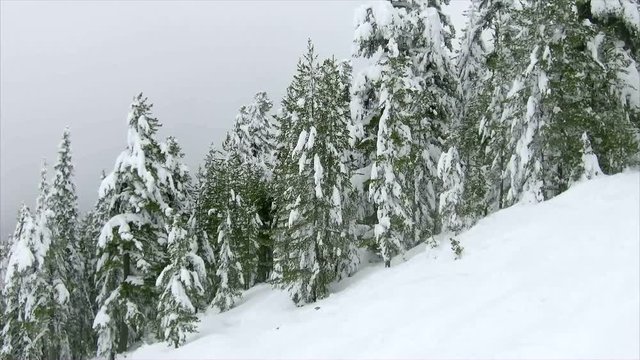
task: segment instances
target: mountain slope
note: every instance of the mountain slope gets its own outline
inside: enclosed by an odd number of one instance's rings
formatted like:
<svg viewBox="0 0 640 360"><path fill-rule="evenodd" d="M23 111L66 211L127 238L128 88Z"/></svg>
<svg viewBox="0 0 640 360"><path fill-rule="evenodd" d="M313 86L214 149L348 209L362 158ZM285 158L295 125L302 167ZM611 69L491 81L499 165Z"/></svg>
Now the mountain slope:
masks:
<svg viewBox="0 0 640 360"><path fill-rule="evenodd" d="M407 261L397 260L390 270L376 264L366 266L352 278L337 285L331 297L312 305L296 308L284 293L262 285L249 290L239 306L223 314L210 313L203 316L199 334L193 335L182 348L172 349L163 344L144 345L126 357L136 359L295 358L634 358L640 357L640 175L633 172L598 179L576 185L560 196L539 205L519 205L493 214L459 237L466 253L455 262L446 242L437 250L420 246L406 255Z"/></svg>

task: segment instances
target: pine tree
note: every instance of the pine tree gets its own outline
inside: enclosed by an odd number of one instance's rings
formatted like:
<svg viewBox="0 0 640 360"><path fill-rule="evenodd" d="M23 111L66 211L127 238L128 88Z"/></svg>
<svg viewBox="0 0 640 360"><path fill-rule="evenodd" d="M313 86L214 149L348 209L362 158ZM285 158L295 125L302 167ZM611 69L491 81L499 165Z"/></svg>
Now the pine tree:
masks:
<svg viewBox="0 0 640 360"><path fill-rule="evenodd" d="M328 295L328 284L340 277L340 266L353 261L353 243L349 229L351 222L347 209L343 209L350 184L349 165L346 158L349 148L348 138L349 114L345 98L341 72L335 59L327 60L319 67L313 46L309 41L307 54L299 61L297 72L283 102L284 126L280 134L282 149L276 174L278 183L282 185L283 192L278 199L278 216L275 259L279 273L278 280L281 286L288 289L293 300L297 304L313 302Z"/></svg>
<svg viewBox="0 0 640 360"><path fill-rule="evenodd" d="M216 307L221 311L225 311L233 307L234 303L241 294L240 289L244 288L245 280L243 276L243 270L241 265L234 250L233 242L234 238L233 225L231 217L231 209L227 208L225 212L226 216L219 225L218 234L218 245L219 249L218 262L218 266L216 272L218 279L218 286L212 305ZM229 206L232 207L236 205L236 198L234 193L230 193Z"/></svg>
<svg viewBox="0 0 640 360"><path fill-rule="evenodd" d="M159 338L177 347L184 343L187 333L194 332L197 321L195 304L197 303L197 298L203 295L203 287L199 279L207 277L203 260L196 254L197 244L192 234L190 234L182 215L174 215L168 238L168 251L171 262L166 266L158 277L156 284L160 291L160 295L158 307L159 331Z"/></svg>
<svg viewBox="0 0 640 360"><path fill-rule="evenodd" d="M97 264L98 312L93 324L98 336L98 356L113 356L117 352L125 352L131 343L138 340L147 332L152 332L156 317L157 299L156 279L167 262L164 250L167 237L166 228L167 222L166 215L175 199L169 197L173 174L166 166L161 147L154 137L161 124L151 114L152 105L140 94L134 98L128 118L129 129L126 148L117 159L113 170L103 181L100 188L100 199L110 198L105 210L110 219L103 226L97 245L99 258Z"/></svg>
<svg viewBox="0 0 640 360"><path fill-rule="evenodd" d="M582 153L582 174L580 178L582 180L590 180L594 178L603 174L600 168L597 156L593 152L589 138L586 132L582 134L581 139L583 146L581 153Z"/></svg>
<svg viewBox="0 0 640 360"><path fill-rule="evenodd" d="M227 154L226 166L239 167L233 171L244 174L245 179L241 182L235 177L230 180L238 184L233 187L236 194L240 193L247 205L251 205L256 209L248 210L258 212L260 225L255 239L246 238L245 244L251 245L253 241L257 241L258 249L249 251L246 255L239 258L245 270L246 287L250 286L254 281L265 281L268 277L272 267L272 253L273 243L270 232L272 220L272 197L270 190L273 170L274 132L268 113L273 106L264 91L256 94L252 103L242 107L236 117L233 129L228 135L223 148Z"/></svg>
<svg viewBox="0 0 640 360"><path fill-rule="evenodd" d="M504 178L503 173L509 158L507 147L509 126L503 117L505 101L513 81L511 70L514 61L511 48L518 46L510 40L516 31L510 20L514 9L512 0L474 0L468 13L468 22L465 30L457 60L460 85L461 106L458 115L460 123L453 131L459 145L460 159L465 173L464 204L460 212L470 224L489 213L505 206L508 183Z"/></svg>
<svg viewBox="0 0 640 360"><path fill-rule="evenodd" d="M89 283L87 283L84 254L80 250L80 240L77 233L78 221L77 198L75 186L72 179L74 170L71 157L70 133L68 127L64 132L58 152L58 158L54 168L54 176L47 202L48 209L51 213L48 225L50 229L52 239L48 254L50 278L60 280L53 280L50 285L54 288L58 286L64 286L69 292L69 300L64 304L57 305L52 301L49 308L51 319L50 329L52 337L67 336L60 339L60 345L54 345L55 351L51 352L53 357L64 357L83 358L89 355L92 348L91 324L93 317L91 310L92 301L89 296ZM56 281L60 281L60 285L56 285ZM60 355L54 355L58 350Z"/></svg>
<svg viewBox="0 0 640 360"><path fill-rule="evenodd" d="M10 250L14 241L10 234L7 238L2 238L0 244L0 289L4 288L4 281L7 268ZM0 308L0 314L2 314L2 309ZM0 307L2 302L0 300Z"/></svg>
<svg viewBox="0 0 640 360"><path fill-rule="evenodd" d="M2 291L3 312L1 318L3 326L0 330L0 337L2 341L2 346L0 350L0 357L8 359L38 359L40 354L33 346L37 330L30 315L30 308L34 306L31 286L34 282L38 265L37 259L35 254L39 245L35 236L35 226L31 213L27 206L23 204L20 210L15 231L12 237L13 244L8 255L7 272L5 278L5 284Z"/></svg>
<svg viewBox="0 0 640 360"><path fill-rule="evenodd" d="M196 238L198 242L198 250L197 254L204 260L205 266L208 270L206 279L201 279L204 289L203 303L199 304L199 308L204 308L210 305L213 300L217 290L218 283L215 269L217 268L216 253L218 252L217 239L218 228L220 224L220 213L219 204L223 203L224 188L223 190L224 182L219 177L224 161L221 153L212 146L205 158L203 167L197 172L196 183L195 206L194 217L189 225L193 232L199 235Z"/></svg>
<svg viewBox="0 0 640 360"><path fill-rule="evenodd" d="M522 30L516 43L532 46L526 56L530 61L518 65L523 74L516 79L514 90L508 104L513 119L510 146L514 154L507 169L511 180L510 203L521 199L532 199L536 201L552 197L566 189L570 183L582 175L581 163L582 135L585 131L596 140L593 151L601 161L605 172L616 173L635 161L638 147L628 109L618 96L620 86L618 77L623 65L618 54L604 33L598 33L597 28L581 19L572 1L565 0L551 3L533 2L517 12L514 21ZM520 54L526 54L528 46L522 46Z"/></svg>
<svg viewBox="0 0 640 360"><path fill-rule="evenodd" d="M358 148L362 152L361 171L371 179L365 182L372 204L367 210L375 210L375 216L365 214L363 219L373 219L375 244L386 265L390 266L390 258L437 231L437 200L435 196L438 187L436 166L444 139L453 120L457 86L449 55L453 31L441 9L441 1L416 1L402 2L381 2L363 9L357 17L358 23L355 36L356 56L373 60L373 64L364 70L355 81L353 89L352 111L356 123L353 133L358 139Z"/></svg>
<svg viewBox="0 0 640 360"><path fill-rule="evenodd" d="M68 358L72 356L69 343L70 295L68 284L69 276L68 238L61 236L58 230L58 216L60 209L56 208L56 201L60 194L58 184L59 167L55 166L56 174L53 184L49 187L46 181L46 173L43 168L41 182L39 186L40 192L37 202L37 210L35 216L35 230L34 235L38 248L35 253L38 263L38 267L34 275L31 290L34 305L27 310L37 332L32 348L44 358L55 359L62 357Z"/></svg>
<svg viewBox="0 0 640 360"><path fill-rule="evenodd" d="M464 177L457 149L454 145L447 151L441 155L438 165L438 173L439 177L443 183L443 190L440 195L439 210L442 221L442 231L457 234L465 227L464 221L460 214L463 201Z"/></svg>
<svg viewBox="0 0 640 360"><path fill-rule="evenodd" d="M235 301L240 295L240 290L249 288L253 282L257 273L258 257L258 237L261 223L257 213L257 208L250 195L249 187L252 183L252 168L242 161L240 155L231 145L231 136L228 136L225 142L226 157L216 178L221 181L222 201L217 204L219 223L217 234L219 254L216 274L218 279L218 288L212 304L224 312L232 307Z"/></svg>

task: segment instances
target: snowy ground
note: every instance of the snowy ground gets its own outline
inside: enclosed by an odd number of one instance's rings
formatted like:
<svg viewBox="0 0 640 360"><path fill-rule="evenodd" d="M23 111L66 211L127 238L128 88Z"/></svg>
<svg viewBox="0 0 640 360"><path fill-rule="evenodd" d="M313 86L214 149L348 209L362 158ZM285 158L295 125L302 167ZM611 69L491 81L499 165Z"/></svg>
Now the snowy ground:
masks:
<svg viewBox="0 0 640 360"><path fill-rule="evenodd" d="M438 250L426 250L423 245L411 251L406 262L398 261L388 270L377 264L366 267L355 276L338 285L331 297L312 305L296 309L285 293L263 286L251 289L238 307L226 313L203 315L200 330L183 347L175 350L163 344L145 345L126 357L135 359L294 358L318 359L331 358L401 359L410 358L545 358L619 359L640 357L640 176L636 171L579 184L555 199L538 205L518 206L493 214L460 237L466 252L462 260L455 261L447 245Z"/></svg>

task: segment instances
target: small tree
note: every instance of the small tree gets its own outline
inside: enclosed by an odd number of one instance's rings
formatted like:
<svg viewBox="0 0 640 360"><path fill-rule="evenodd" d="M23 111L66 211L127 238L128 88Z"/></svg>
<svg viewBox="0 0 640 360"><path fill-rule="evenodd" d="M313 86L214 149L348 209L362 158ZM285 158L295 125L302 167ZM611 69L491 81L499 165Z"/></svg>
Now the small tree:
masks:
<svg viewBox="0 0 640 360"><path fill-rule="evenodd" d="M590 180L598 176L603 175L602 171L599 164L597 156L593 152L589 138L586 132L582 134L581 139L583 146L582 151L582 169L581 180Z"/></svg>
<svg viewBox="0 0 640 360"><path fill-rule="evenodd" d="M187 334L195 331L198 320L195 314L196 310L194 304L198 304L198 297L203 296L203 287L200 279L206 278L206 274L204 262L196 253L197 242L189 232L184 221L179 215L174 215L173 223L169 231L168 241L168 251L171 262L162 270L155 284L159 289L160 295L158 308L159 338L177 347L183 344Z"/></svg>
<svg viewBox="0 0 640 360"><path fill-rule="evenodd" d="M460 211L463 199L464 181L464 175L456 147L454 145L446 152L442 154L439 160L437 169L439 177L443 184L443 190L440 196L439 209L442 225L442 230L451 234L450 240L452 249L456 255L456 259L460 257L463 249L455 237L464 227L464 223L460 215Z"/></svg>
<svg viewBox="0 0 640 360"><path fill-rule="evenodd" d="M40 354L33 347L36 335L32 320L28 314L29 310L33 305L32 290L31 286L36 275L38 263L35 254L36 249L35 236L35 227L32 216L27 206L23 204L20 210L15 231L12 237L14 242L8 254L7 270L5 278L6 282L2 290L2 300L4 311L0 318L3 325L0 331L0 336L2 343L0 350L0 357L8 359L28 358L35 358Z"/></svg>

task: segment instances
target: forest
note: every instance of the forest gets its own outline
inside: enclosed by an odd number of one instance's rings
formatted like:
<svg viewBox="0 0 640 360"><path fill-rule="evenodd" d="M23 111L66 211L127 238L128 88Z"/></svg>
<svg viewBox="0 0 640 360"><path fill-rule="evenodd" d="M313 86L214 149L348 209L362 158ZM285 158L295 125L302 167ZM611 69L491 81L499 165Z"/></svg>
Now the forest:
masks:
<svg viewBox="0 0 640 360"><path fill-rule="evenodd" d="M245 290L263 282L287 291L295 305L303 306L327 297L333 284L356 274L365 253L385 267L392 267L391 260L419 244L448 248L460 259L466 255L457 235L492 213L519 203L536 203L551 199L576 183L638 167L640 160L640 6L636 0L473 0L456 49L456 32L442 8L449 0L395 0L374 2L357 10L351 61L318 57L311 39L300 58L285 95L277 107L265 92L258 92L238 113L222 144L213 144L197 169L187 168L178 138L157 136L162 121L154 116L152 100L136 93L128 110L125 148L115 156L114 166L95 181L99 196L90 212L78 211L70 129L64 129L53 168L43 164L35 207L21 206L14 233L1 243L0 359L65 359L114 358L140 343L163 342L175 348L184 344L188 334L197 331L198 315L212 308L223 312L235 307ZM437 241L436 234L446 234L447 242Z"/></svg>

